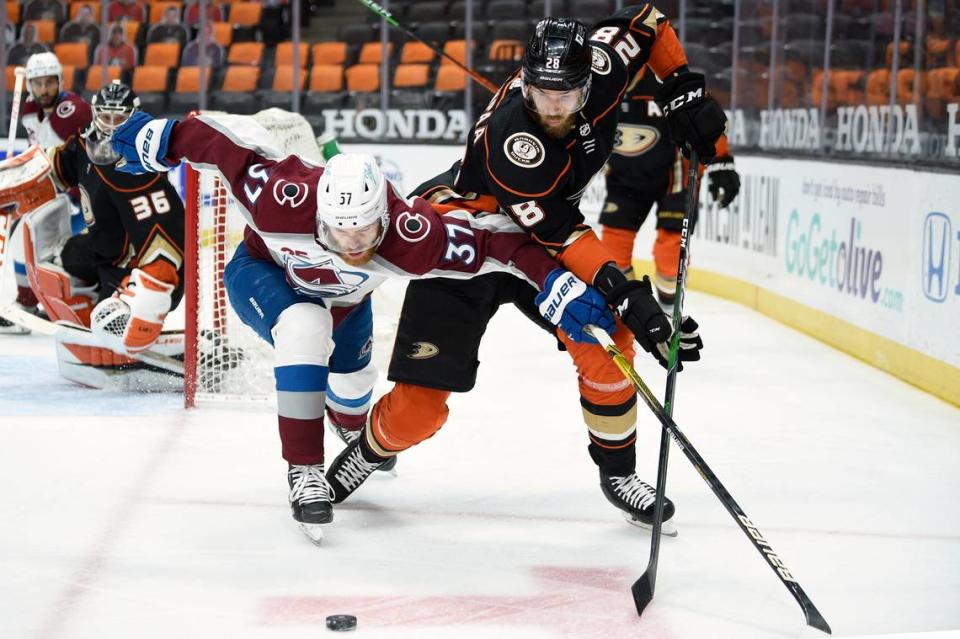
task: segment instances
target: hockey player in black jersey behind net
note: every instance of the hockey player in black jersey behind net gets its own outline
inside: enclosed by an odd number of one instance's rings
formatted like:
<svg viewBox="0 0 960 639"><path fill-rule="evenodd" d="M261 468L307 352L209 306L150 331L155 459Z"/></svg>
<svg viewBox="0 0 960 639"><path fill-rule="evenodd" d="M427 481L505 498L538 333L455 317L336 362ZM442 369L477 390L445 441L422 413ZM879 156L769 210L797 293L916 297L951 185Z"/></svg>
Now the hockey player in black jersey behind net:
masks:
<svg viewBox="0 0 960 639"><path fill-rule="evenodd" d="M658 299L667 314L672 315L678 269L681 235L687 190L688 162L671 137L664 114L654 99L661 84L647 66L643 67L634 78L621 105L616 144L608 162L606 178L607 194L599 219L602 229L602 242L610 251L619 267L629 279L633 279L632 256L636 235L655 203L657 205L656 222L657 236L652 250L655 266L654 286ZM723 209L733 202L739 192L740 178L734 167L734 159L724 135L717 143L717 156L710 167L708 188L715 202ZM695 209L688 231L693 232L697 219Z"/></svg>
<svg viewBox="0 0 960 639"><path fill-rule="evenodd" d="M469 132L463 161L425 185L420 194L435 203L482 211L504 210L536 241L548 249L564 266L599 289L620 318L613 339L630 359L634 341L664 364L672 328L653 296L649 280L629 282L579 212L579 199L593 176L602 169L613 147L620 104L630 79L646 64L664 81L660 96L673 138L685 148L693 147L706 162L713 158L726 120L721 108L705 92L703 75L690 72L681 46L667 20L651 4L624 8L589 31L577 21L550 18L540 22L526 48L522 69L505 82ZM513 278L486 275L466 283L437 280L411 283L407 290L389 372L396 386L374 406L363 437L341 454L327 472L338 502L343 500L383 461L431 436L446 422L448 394L469 391L475 384L479 346L488 322L501 304L514 303L530 318L534 289ZM599 468L601 491L634 525L649 526L653 519L654 489L636 475L636 393L598 344L575 344L558 335L577 368L583 417L589 432L589 453ZM700 337L681 331L681 361L699 360ZM354 469L349 483L338 482L336 475L342 467ZM673 503L665 501L666 531L672 528ZM549 464L545 456L531 463Z"/></svg>

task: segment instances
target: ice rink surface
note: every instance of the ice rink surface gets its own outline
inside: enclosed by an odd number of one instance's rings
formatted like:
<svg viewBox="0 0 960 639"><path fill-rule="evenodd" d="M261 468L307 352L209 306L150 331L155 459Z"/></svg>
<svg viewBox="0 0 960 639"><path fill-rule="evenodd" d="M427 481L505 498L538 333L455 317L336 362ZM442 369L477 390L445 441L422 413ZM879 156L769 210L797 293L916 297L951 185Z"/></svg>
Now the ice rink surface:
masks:
<svg viewBox="0 0 960 639"><path fill-rule="evenodd" d="M0 336L0 514L0 637L13 639L212 638L313 638L333 635L323 625L327 614L348 613L359 617L357 636L449 638L770 638L799 636L804 629L802 611L678 449L672 447L668 493L676 503L679 536L662 543L656 599L639 619L628 589L646 567L650 534L625 523L599 490L596 468L588 457L572 364L511 307L495 317L484 344L476 390L452 398L450 421L434 438L400 456L397 478L377 474L337 511L322 548L312 546L293 524L287 504L285 473L272 409L229 406L183 410L178 395L133 396L76 388L58 377L50 338ZM692 292L685 307L701 322L705 359L679 375L675 420L791 570L839 636L946 631L960 627L960 410L744 307ZM648 409L639 405L639 470L653 484L660 430ZM636 361L650 387L662 395L665 374L648 355ZM341 448L328 434L328 459Z"/></svg>

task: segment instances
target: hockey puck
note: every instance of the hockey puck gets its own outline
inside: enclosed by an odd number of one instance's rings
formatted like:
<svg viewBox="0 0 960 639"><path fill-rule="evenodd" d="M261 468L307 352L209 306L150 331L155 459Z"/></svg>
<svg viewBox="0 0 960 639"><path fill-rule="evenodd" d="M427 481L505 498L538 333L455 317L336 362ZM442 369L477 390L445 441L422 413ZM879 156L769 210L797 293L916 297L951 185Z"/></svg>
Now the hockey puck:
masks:
<svg viewBox="0 0 960 639"><path fill-rule="evenodd" d="M357 626L357 618L352 615L331 615L326 617L326 625L328 629L335 631L348 631L355 630Z"/></svg>

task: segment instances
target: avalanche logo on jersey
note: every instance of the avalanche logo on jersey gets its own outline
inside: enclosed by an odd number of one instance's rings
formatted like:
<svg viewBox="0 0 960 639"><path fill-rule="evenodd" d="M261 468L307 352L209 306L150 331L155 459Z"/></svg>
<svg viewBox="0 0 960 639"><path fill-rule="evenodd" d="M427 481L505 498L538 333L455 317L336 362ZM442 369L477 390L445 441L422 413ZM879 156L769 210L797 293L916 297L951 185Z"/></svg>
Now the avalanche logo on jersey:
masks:
<svg viewBox="0 0 960 639"><path fill-rule="evenodd" d="M288 280L297 291L309 296L326 298L341 297L349 295L359 290L369 278L367 274L356 271L346 271L338 268L334 265L332 257L324 257L317 263L312 263L299 256L286 254L285 269Z"/></svg>
<svg viewBox="0 0 960 639"><path fill-rule="evenodd" d="M56 115L63 119L66 119L73 115L76 110L76 105L71 101L67 100L59 103L55 109Z"/></svg>
<svg viewBox="0 0 960 639"><path fill-rule="evenodd" d="M296 182L291 182L284 179L279 179L274 183L273 190L273 196L276 202L281 206L288 205L293 208L299 207L305 200L308 194L309 189L305 183Z"/></svg>

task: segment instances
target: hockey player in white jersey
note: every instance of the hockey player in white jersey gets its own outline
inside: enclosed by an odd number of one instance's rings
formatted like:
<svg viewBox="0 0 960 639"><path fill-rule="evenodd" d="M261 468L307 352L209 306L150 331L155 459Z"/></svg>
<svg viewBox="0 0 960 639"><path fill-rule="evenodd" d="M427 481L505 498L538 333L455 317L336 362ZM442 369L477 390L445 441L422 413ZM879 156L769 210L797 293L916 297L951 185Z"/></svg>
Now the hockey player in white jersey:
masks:
<svg viewBox="0 0 960 639"><path fill-rule="evenodd" d="M371 290L388 278L454 277L465 278L496 271L511 273L532 283L541 291L538 300L544 324L558 327L576 340L590 340L583 327L593 323L612 331L615 322L601 295L564 269L503 214L475 216L461 210L440 214L421 198L406 202L383 176L373 157L359 154L338 154L322 168L295 156L284 157L270 147L269 134L249 117L223 115L198 115L179 122L136 113L114 133L113 144L129 172L168 170L184 160L198 167L218 170L246 218L245 239L223 273L229 300L241 319L274 347L279 430L283 457L288 463L289 500L294 518L315 544L322 540L322 526L333 521L332 492L324 470L324 410L342 426L359 431L367 418L376 372L371 362L372 338ZM355 469L343 468L336 480L343 483Z"/></svg>

